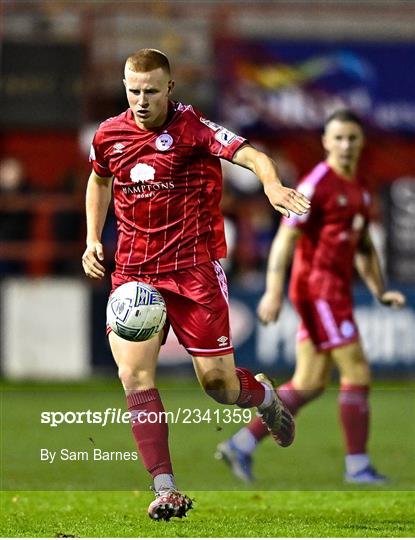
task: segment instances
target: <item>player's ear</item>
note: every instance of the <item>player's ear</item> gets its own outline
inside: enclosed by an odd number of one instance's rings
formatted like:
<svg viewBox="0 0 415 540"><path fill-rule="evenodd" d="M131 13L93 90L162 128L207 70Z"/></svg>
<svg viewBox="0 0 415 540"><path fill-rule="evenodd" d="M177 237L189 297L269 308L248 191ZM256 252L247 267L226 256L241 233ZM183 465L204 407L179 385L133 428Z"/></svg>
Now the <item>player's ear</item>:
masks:
<svg viewBox="0 0 415 540"><path fill-rule="evenodd" d="M174 80L170 80L168 83L168 94L169 96L172 92L175 85L175 81Z"/></svg>
<svg viewBox="0 0 415 540"><path fill-rule="evenodd" d="M126 79L123 79L123 83L125 87L126 89L127 87Z"/></svg>

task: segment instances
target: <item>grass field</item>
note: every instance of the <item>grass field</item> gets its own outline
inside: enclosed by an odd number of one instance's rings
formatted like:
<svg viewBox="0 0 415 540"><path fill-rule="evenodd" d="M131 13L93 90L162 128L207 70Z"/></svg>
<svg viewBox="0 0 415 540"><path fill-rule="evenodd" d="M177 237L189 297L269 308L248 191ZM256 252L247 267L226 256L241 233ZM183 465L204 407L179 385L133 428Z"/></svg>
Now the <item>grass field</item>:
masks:
<svg viewBox="0 0 415 540"><path fill-rule="evenodd" d="M191 493L196 499L195 508L186 519L167 522L152 522L145 514L145 510L151 499L150 493L133 492L28 492L3 494L3 509L5 518L2 524L2 536L15 536L52 537L66 535L93 537L311 537L410 537L414 535L413 494L406 492L350 492L199 492Z"/></svg>
<svg viewBox="0 0 415 540"><path fill-rule="evenodd" d="M372 421L371 453L377 468L393 479L386 487L365 489L346 485L342 482L343 466L341 433L337 421L337 390L332 388L298 417L296 442L290 449L281 449L268 439L257 450L255 466L257 481L253 486L240 485L223 464L212 459L216 445L243 424L227 423L221 408L204 396L192 381L162 381L160 386L166 409L176 411L179 407L210 412L201 423L183 423L184 416L170 426L170 440L175 472L180 487L195 499L195 507L186 519L154 524L145 514L151 498L149 477L140 464L130 461L95 461L90 458L94 449L128 451L136 450L127 424L117 424L103 427L95 424L69 424L53 428L40 422L41 411L102 411L109 407L125 409L123 397L116 381L96 381L78 385L4 384L2 388L1 475L1 535L15 537L52 537L62 535L101 537L216 537L341 536L414 537L415 433L414 387L409 383L376 384L372 396ZM58 451L63 448L89 455L89 460L41 462L40 448Z"/></svg>

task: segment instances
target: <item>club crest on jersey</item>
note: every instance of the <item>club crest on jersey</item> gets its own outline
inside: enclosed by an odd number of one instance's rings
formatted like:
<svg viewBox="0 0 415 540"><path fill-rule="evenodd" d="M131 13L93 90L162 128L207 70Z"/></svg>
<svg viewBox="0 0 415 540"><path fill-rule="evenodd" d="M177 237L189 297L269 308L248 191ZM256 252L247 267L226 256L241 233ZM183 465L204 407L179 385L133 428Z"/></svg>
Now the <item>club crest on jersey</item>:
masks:
<svg viewBox="0 0 415 540"><path fill-rule="evenodd" d="M152 180L154 180L155 176L155 169L151 166L144 163L138 163L130 170L130 177L132 181L137 183L140 182L146 182Z"/></svg>
<svg viewBox="0 0 415 540"><path fill-rule="evenodd" d="M173 139L171 135L167 133L160 134L157 138L155 143L157 150L161 151L165 151L169 149L173 144Z"/></svg>

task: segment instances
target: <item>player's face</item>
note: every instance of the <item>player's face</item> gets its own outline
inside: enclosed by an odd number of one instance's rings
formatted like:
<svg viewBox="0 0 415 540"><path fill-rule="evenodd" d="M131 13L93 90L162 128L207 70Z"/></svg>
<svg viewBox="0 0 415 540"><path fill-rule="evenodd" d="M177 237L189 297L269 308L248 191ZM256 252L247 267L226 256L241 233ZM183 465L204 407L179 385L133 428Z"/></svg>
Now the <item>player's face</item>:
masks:
<svg viewBox="0 0 415 540"><path fill-rule="evenodd" d="M346 173L353 173L359 159L364 143L364 136L361 127L353 122L345 122L337 120L333 120L327 126L322 140L324 148L327 153L327 160L329 164Z"/></svg>
<svg viewBox="0 0 415 540"><path fill-rule="evenodd" d="M134 72L126 67L124 83L126 90L127 99L130 107L133 112L135 120L138 126L143 129L151 129L162 125L166 119L168 110L168 100L174 85L174 81L170 80L169 76L161 67L148 72Z"/></svg>

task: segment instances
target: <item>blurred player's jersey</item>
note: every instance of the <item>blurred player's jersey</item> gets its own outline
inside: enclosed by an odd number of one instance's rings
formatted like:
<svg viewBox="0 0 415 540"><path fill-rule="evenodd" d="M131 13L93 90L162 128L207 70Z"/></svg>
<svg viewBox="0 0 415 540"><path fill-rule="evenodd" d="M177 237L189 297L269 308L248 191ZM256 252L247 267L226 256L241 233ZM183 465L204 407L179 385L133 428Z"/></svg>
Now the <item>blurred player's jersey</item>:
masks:
<svg viewBox="0 0 415 540"><path fill-rule="evenodd" d="M293 301L318 299L338 300L350 297L352 290L354 259L358 243L369 218L370 196L357 180L350 181L336 174L325 162L321 162L300 182L298 189L311 200L311 211L303 216L293 216L284 219L284 223L302 230L302 234L297 242L290 281L290 296Z"/></svg>
<svg viewBox="0 0 415 540"><path fill-rule="evenodd" d="M116 271L126 274L153 274L186 268L225 257L226 251L223 220L219 207L222 189L221 157L230 160L246 140L218 125L203 118L201 114L190 106L171 102L169 106L169 115L165 125L151 130L142 130L136 125L131 109L102 123L94 136L90 158L94 171L101 177L114 177L113 189L115 214L117 219L118 241L116 257Z"/></svg>

